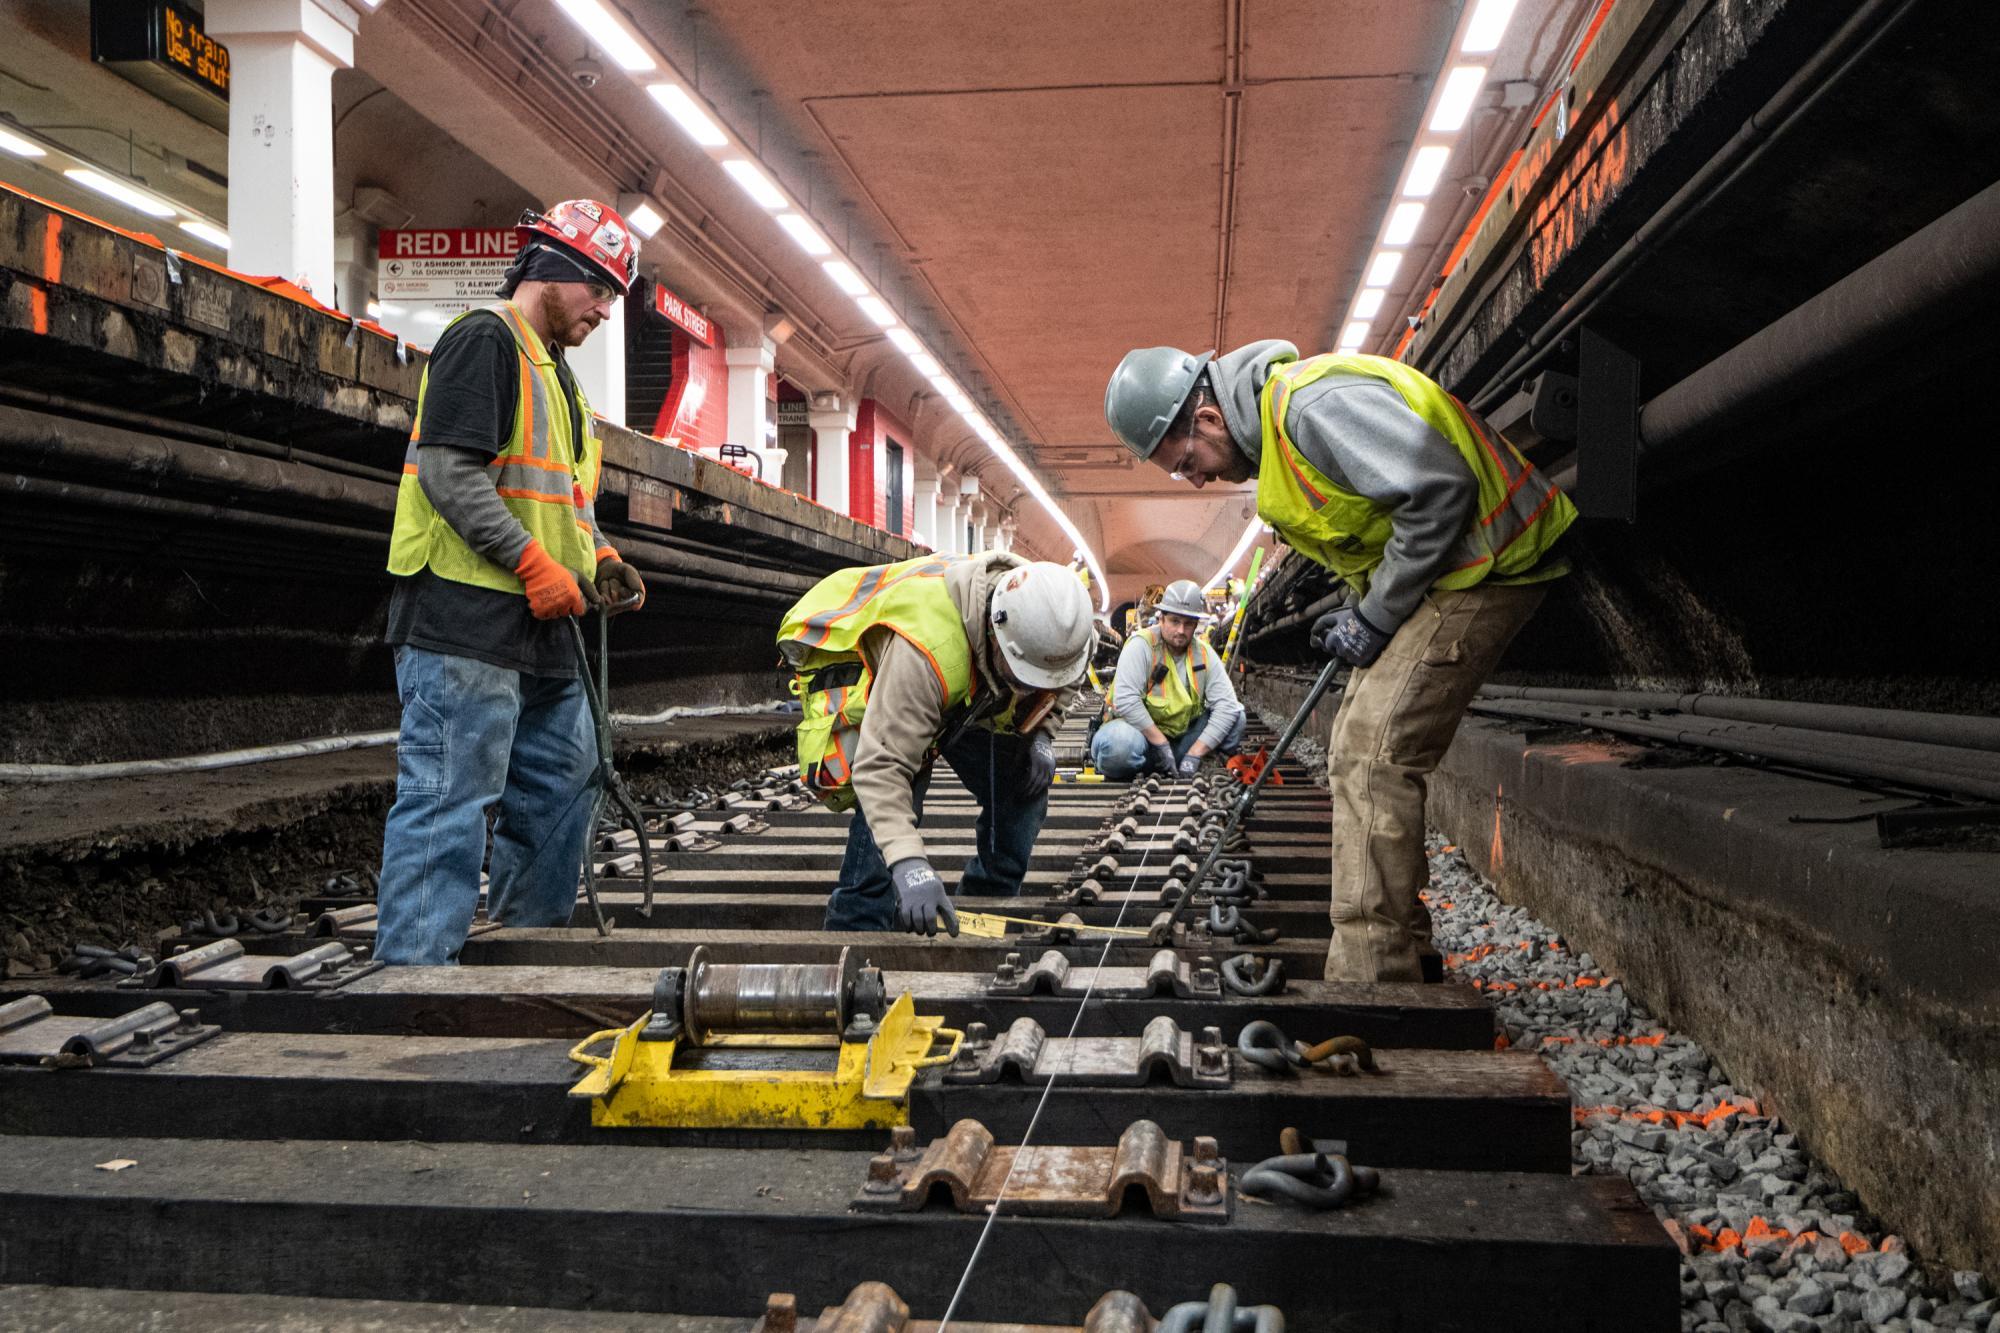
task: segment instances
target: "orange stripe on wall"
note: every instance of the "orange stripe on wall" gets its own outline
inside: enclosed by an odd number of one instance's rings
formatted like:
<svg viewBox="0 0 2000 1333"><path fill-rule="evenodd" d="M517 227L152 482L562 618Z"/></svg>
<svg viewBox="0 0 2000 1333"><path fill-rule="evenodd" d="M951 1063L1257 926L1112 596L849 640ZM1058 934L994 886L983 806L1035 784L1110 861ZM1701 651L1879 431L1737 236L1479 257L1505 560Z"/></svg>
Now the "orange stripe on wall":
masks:
<svg viewBox="0 0 2000 1333"><path fill-rule="evenodd" d="M62 278L62 250L60 242L62 219L59 214L47 215L43 251L43 279L52 286L60 283Z"/></svg>

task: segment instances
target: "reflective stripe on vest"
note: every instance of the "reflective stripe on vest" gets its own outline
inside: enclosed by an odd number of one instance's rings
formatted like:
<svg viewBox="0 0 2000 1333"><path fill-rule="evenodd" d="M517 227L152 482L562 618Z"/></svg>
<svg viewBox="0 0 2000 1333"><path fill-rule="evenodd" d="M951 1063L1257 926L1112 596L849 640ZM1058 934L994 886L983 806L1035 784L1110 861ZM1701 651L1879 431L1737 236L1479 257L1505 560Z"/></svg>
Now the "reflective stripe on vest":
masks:
<svg viewBox="0 0 2000 1333"><path fill-rule="evenodd" d="M1365 590L1369 573L1380 563L1394 527L1390 507L1335 485L1307 460L1290 438L1287 419L1292 394L1329 374L1365 375L1388 383L1417 415L1454 446L1478 482L1477 518L1459 535L1448 570L1431 585L1443 589L1469 588L1489 578L1508 583L1538 582L1567 572L1562 561L1538 569L1552 544L1577 516L1573 505L1508 443L1441 387L1400 361L1362 354L1329 354L1275 367L1260 396L1261 452L1257 493L1259 513L1297 550L1336 573L1358 590Z"/></svg>
<svg viewBox="0 0 2000 1333"><path fill-rule="evenodd" d="M1171 739L1176 739L1186 732L1205 707L1205 688L1208 665L1208 645L1197 636L1190 645L1188 652L1177 659L1166 647L1157 627L1147 627L1133 637L1149 647L1148 686L1143 698L1148 714L1159 730ZM1103 718L1108 721L1117 715L1108 700Z"/></svg>
<svg viewBox="0 0 2000 1333"><path fill-rule="evenodd" d="M945 716L970 703L978 690L978 677L961 616L943 577L962 558L928 556L888 565L845 569L823 579L784 614L777 636L778 646L795 673L790 689L802 706L796 741L801 777L823 804L838 812L853 808L852 765L875 667L863 653L863 638L874 629L890 630L924 654L938 683ZM999 716L979 724L995 730L1012 730L1018 712L1020 726L1031 727L1046 715L1049 701L1036 694L1034 703L1011 699Z"/></svg>
<svg viewBox="0 0 2000 1333"><path fill-rule="evenodd" d="M609 550L596 542L594 503L601 471L601 452L580 386L573 405L566 404L554 357L511 301L482 308L500 317L514 338L518 368L518 387L507 444L485 466L498 496L514 517L563 566L586 575L594 574L599 556ZM400 482L388 564L390 572L406 576L425 568L454 581L518 593L523 589L518 575L473 551L431 505L418 480L418 457L428 384L428 367L419 392L416 416Z"/></svg>

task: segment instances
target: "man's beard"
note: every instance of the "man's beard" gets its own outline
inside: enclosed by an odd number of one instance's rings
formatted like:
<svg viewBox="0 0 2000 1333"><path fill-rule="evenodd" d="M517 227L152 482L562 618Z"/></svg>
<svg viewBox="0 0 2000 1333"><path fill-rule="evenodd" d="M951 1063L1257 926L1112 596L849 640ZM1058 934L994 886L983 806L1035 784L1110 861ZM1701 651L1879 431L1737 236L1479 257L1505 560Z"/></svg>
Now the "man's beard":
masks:
<svg viewBox="0 0 2000 1333"><path fill-rule="evenodd" d="M568 317L563 308L563 301L559 290L554 283L543 288L541 300L543 323L550 331L550 340L565 348L579 346L590 330L583 320Z"/></svg>

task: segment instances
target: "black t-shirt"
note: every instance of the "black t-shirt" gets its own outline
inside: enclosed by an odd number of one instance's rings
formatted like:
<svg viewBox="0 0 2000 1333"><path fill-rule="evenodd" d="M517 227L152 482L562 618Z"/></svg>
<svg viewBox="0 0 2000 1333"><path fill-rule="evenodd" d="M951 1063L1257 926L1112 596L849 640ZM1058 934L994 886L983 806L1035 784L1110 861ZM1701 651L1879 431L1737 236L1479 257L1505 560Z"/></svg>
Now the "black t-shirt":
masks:
<svg viewBox="0 0 2000 1333"><path fill-rule="evenodd" d="M572 637L563 620L536 621L524 595L443 579L427 569L397 580L388 611L385 641L474 659L527 674L570 678L578 674ZM498 315L474 316L457 321L439 340L429 364L420 448L451 447L473 450L486 460L500 451L511 436L520 387L518 355L513 335ZM575 403L575 381L559 349L552 349L567 403Z"/></svg>

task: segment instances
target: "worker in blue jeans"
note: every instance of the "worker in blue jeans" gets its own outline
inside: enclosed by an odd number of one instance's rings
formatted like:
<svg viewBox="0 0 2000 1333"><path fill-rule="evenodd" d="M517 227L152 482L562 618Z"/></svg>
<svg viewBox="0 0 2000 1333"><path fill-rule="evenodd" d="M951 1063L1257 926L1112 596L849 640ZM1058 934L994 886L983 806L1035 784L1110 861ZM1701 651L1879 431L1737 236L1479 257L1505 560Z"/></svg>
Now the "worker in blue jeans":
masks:
<svg viewBox="0 0 2000 1333"><path fill-rule="evenodd" d="M965 867L956 892L977 897L1004 897L1018 895L1050 801L1047 785L1029 781L1031 738L972 727L940 749L940 756L957 774L980 809L974 832L974 854ZM890 930L896 925L897 896L890 872L864 816L858 811L851 820L841 871L828 903L825 930ZM914 815L920 820L933 769L927 764L911 782Z"/></svg>
<svg viewBox="0 0 2000 1333"><path fill-rule="evenodd" d="M1171 778L1192 778L1210 753L1235 754L1244 733L1247 718L1219 654L1198 632L1208 613L1200 587L1191 580L1179 580L1167 588L1157 605L1158 623L1137 630L1125 641L1103 718L1091 741L1092 765L1109 781L1127 781L1147 771Z"/></svg>

